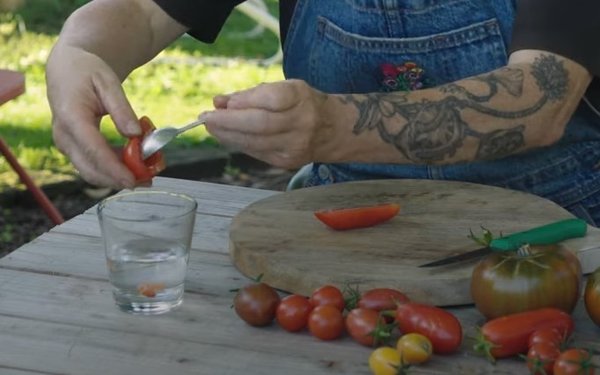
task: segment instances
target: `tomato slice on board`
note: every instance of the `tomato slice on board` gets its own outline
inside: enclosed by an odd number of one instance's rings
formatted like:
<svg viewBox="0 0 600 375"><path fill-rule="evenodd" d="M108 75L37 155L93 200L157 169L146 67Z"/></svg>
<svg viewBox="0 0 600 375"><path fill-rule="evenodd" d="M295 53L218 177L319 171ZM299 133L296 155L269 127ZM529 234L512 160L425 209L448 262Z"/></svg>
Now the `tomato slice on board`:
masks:
<svg viewBox="0 0 600 375"><path fill-rule="evenodd" d="M313 213L317 218L331 228L337 230L345 230L368 227L376 225L386 221L397 215L400 209L400 205L393 203L382 204L380 205L337 209L325 210L319 210Z"/></svg>
<svg viewBox="0 0 600 375"><path fill-rule="evenodd" d="M144 160L142 154L141 143L145 136L152 132L156 128L148 117L144 116L139 119L142 130L142 134L140 136L130 137L123 150L122 157L124 163L136 178L136 183L142 183L150 181L152 178L165 169L165 164L163 155L160 151L155 153L148 158Z"/></svg>

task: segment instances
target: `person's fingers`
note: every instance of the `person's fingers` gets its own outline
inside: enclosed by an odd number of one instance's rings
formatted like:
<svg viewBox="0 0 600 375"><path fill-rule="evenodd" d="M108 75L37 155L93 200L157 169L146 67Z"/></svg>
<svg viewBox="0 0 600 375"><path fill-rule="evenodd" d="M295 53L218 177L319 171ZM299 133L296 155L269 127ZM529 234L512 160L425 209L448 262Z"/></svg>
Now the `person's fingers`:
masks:
<svg viewBox="0 0 600 375"><path fill-rule="evenodd" d="M134 178L130 171L126 168L98 130L94 120L73 111L69 117L70 125L55 120L55 124L53 128L54 140L57 148L67 155L86 181L101 186L108 186L116 188L134 187Z"/></svg>
<svg viewBox="0 0 600 375"><path fill-rule="evenodd" d="M211 133L219 131L240 132L265 136L269 135L278 134L287 131L287 128L284 116L278 113L272 113L259 109L232 110L229 109L225 110L218 110L204 113L204 118L206 121L206 128Z"/></svg>
<svg viewBox="0 0 600 375"><path fill-rule="evenodd" d="M298 104L299 95L299 91L295 84L288 81L282 81L273 83L263 84L250 89L230 94L227 104L227 109L236 109L259 108L274 112L286 111Z"/></svg>
<svg viewBox="0 0 600 375"><path fill-rule="evenodd" d="M226 109L229 101L230 97L229 95L218 95L213 98L213 104L216 109Z"/></svg>
<svg viewBox="0 0 600 375"><path fill-rule="evenodd" d="M118 130L123 136L128 137L139 135L141 134L141 130L138 119L135 113L126 97L120 82L116 75L106 74L97 74L92 76L93 85L105 111L110 115Z"/></svg>

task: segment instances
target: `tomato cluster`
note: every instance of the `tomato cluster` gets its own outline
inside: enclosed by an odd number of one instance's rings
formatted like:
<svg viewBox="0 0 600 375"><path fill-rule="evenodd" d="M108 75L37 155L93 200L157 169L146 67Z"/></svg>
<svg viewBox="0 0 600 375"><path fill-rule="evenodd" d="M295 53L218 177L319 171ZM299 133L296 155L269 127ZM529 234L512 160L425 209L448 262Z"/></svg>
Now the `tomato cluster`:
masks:
<svg viewBox="0 0 600 375"><path fill-rule="evenodd" d="M432 353L447 354L457 351L462 343L462 328L460 323L451 313L438 307L412 302L400 291L390 288L373 288L362 293L349 288L343 292L337 286L325 285L314 290L309 297L295 294L288 295L281 299L276 291L266 283L258 282L242 287L235 296L233 305L237 314L250 325L257 326L267 325L274 321L286 331L295 332L306 330L313 336L322 340L334 340L346 333L357 343L370 347L376 347L369 360L369 366L375 374L394 374L407 366L425 362L431 357ZM396 329L400 333L394 348L387 345L398 336Z"/></svg>

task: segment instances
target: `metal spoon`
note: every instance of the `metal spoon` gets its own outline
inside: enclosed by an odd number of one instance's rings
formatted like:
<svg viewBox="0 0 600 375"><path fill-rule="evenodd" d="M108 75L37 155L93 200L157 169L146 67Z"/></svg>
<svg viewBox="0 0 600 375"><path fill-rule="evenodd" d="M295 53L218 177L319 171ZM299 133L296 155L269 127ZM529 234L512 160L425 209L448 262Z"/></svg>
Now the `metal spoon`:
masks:
<svg viewBox="0 0 600 375"><path fill-rule="evenodd" d="M146 159L161 149L181 133L203 124L205 123L205 119L199 119L180 128L170 127L166 127L158 129L146 136L142 142L142 153L143 159Z"/></svg>

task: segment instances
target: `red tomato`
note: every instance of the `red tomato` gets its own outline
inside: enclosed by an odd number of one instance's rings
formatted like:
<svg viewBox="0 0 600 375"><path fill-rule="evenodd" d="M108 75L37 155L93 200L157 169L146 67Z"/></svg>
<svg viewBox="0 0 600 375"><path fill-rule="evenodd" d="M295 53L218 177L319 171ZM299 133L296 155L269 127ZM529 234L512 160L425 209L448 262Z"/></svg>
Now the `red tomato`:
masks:
<svg viewBox="0 0 600 375"><path fill-rule="evenodd" d="M374 346L383 340L390 336L388 332L386 335L384 326L385 322L376 310L361 308L357 308L350 311L346 317L345 322L345 326L347 331L354 340L363 345L368 346ZM384 337L380 337L382 333Z"/></svg>
<svg viewBox="0 0 600 375"><path fill-rule="evenodd" d="M332 285L326 285L316 289L312 294L310 298L310 302L314 307L324 305L332 305L338 309L338 310L343 311L345 306L344 296L340 289Z"/></svg>
<svg viewBox="0 0 600 375"><path fill-rule="evenodd" d="M410 302L396 306L396 320L399 329L403 334L410 333L420 333L429 339L433 346L434 353L442 354L446 354L454 352L460 347L462 340L462 326L456 317L449 312L438 307Z"/></svg>
<svg viewBox="0 0 600 375"><path fill-rule="evenodd" d="M584 295L584 299L586 310L588 314L592 320L596 325L600 326L600 266L589 277L587 281L585 290Z"/></svg>
<svg viewBox="0 0 600 375"><path fill-rule="evenodd" d="M358 306L363 308L372 309L378 311L395 310L398 304L409 302L408 296L397 290L389 288L374 288L363 293L359 299Z"/></svg>
<svg viewBox="0 0 600 375"><path fill-rule="evenodd" d="M395 216L399 212L400 208L399 204L390 203L374 206L370 206L349 208L328 210L319 210L314 213L317 218L331 228L337 230L344 230L369 227L379 224L388 220Z"/></svg>
<svg viewBox="0 0 600 375"><path fill-rule="evenodd" d="M157 152L144 160L142 156L141 143L144 137L155 129L155 127L149 118L143 115L139 120L143 135L129 138L129 139L123 150L123 162L134 175L137 183L149 182L154 176L161 172L165 168L165 164L163 156L161 152Z"/></svg>
<svg viewBox="0 0 600 375"><path fill-rule="evenodd" d="M592 357L588 351L581 349L568 349L560 354L560 355L556 360L553 367L554 375L590 375L594 374L595 365L591 361Z"/></svg>
<svg viewBox="0 0 600 375"><path fill-rule="evenodd" d="M279 304L276 311L276 319L281 327L290 332L295 332L304 329L306 326L308 321L308 317L313 307L306 297L298 295L290 295L283 298Z"/></svg>
<svg viewBox="0 0 600 375"><path fill-rule="evenodd" d="M529 347L527 355L527 365L532 375L536 374L551 375L553 374L553 368L555 361L561 353L558 346L551 342L538 342Z"/></svg>
<svg viewBox="0 0 600 375"><path fill-rule="evenodd" d="M332 305L322 305L314 308L309 315L308 326L310 333L314 336L322 340L332 340L338 338L344 332L344 319L341 311Z"/></svg>
<svg viewBox="0 0 600 375"><path fill-rule="evenodd" d="M554 345L559 348L560 348L563 343L566 339L563 332L555 327L547 327L534 331L530 336L528 342L528 347L538 343L549 343Z"/></svg>
<svg viewBox="0 0 600 375"><path fill-rule="evenodd" d="M496 252L483 259L473 270L471 281L471 294L477 309L489 320L500 316L547 307L554 307L569 313L572 312L578 300L581 277L581 267L578 259L570 250L558 245L531 246L527 254L520 252Z"/></svg>
<svg viewBox="0 0 600 375"><path fill-rule="evenodd" d="M485 355L492 361L496 358L500 358L512 356L522 353L525 353L528 349L529 338L533 332L546 328L557 328L561 333L563 337L567 337L573 332L574 326L574 322L571 316L563 311L555 308L544 308L536 310L518 313L505 316L491 320L484 324L480 329L481 335L479 342L475 344L475 350Z"/></svg>
<svg viewBox="0 0 600 375"><path fill-rule="evenodd" d="M233 305L238 316L248 324L254 326L264 326L270 324L275 317L277 307L280 301L279 295L272 287L264 283L260 282L258 283L250 284L240 289L235 296Z"/></svg>

